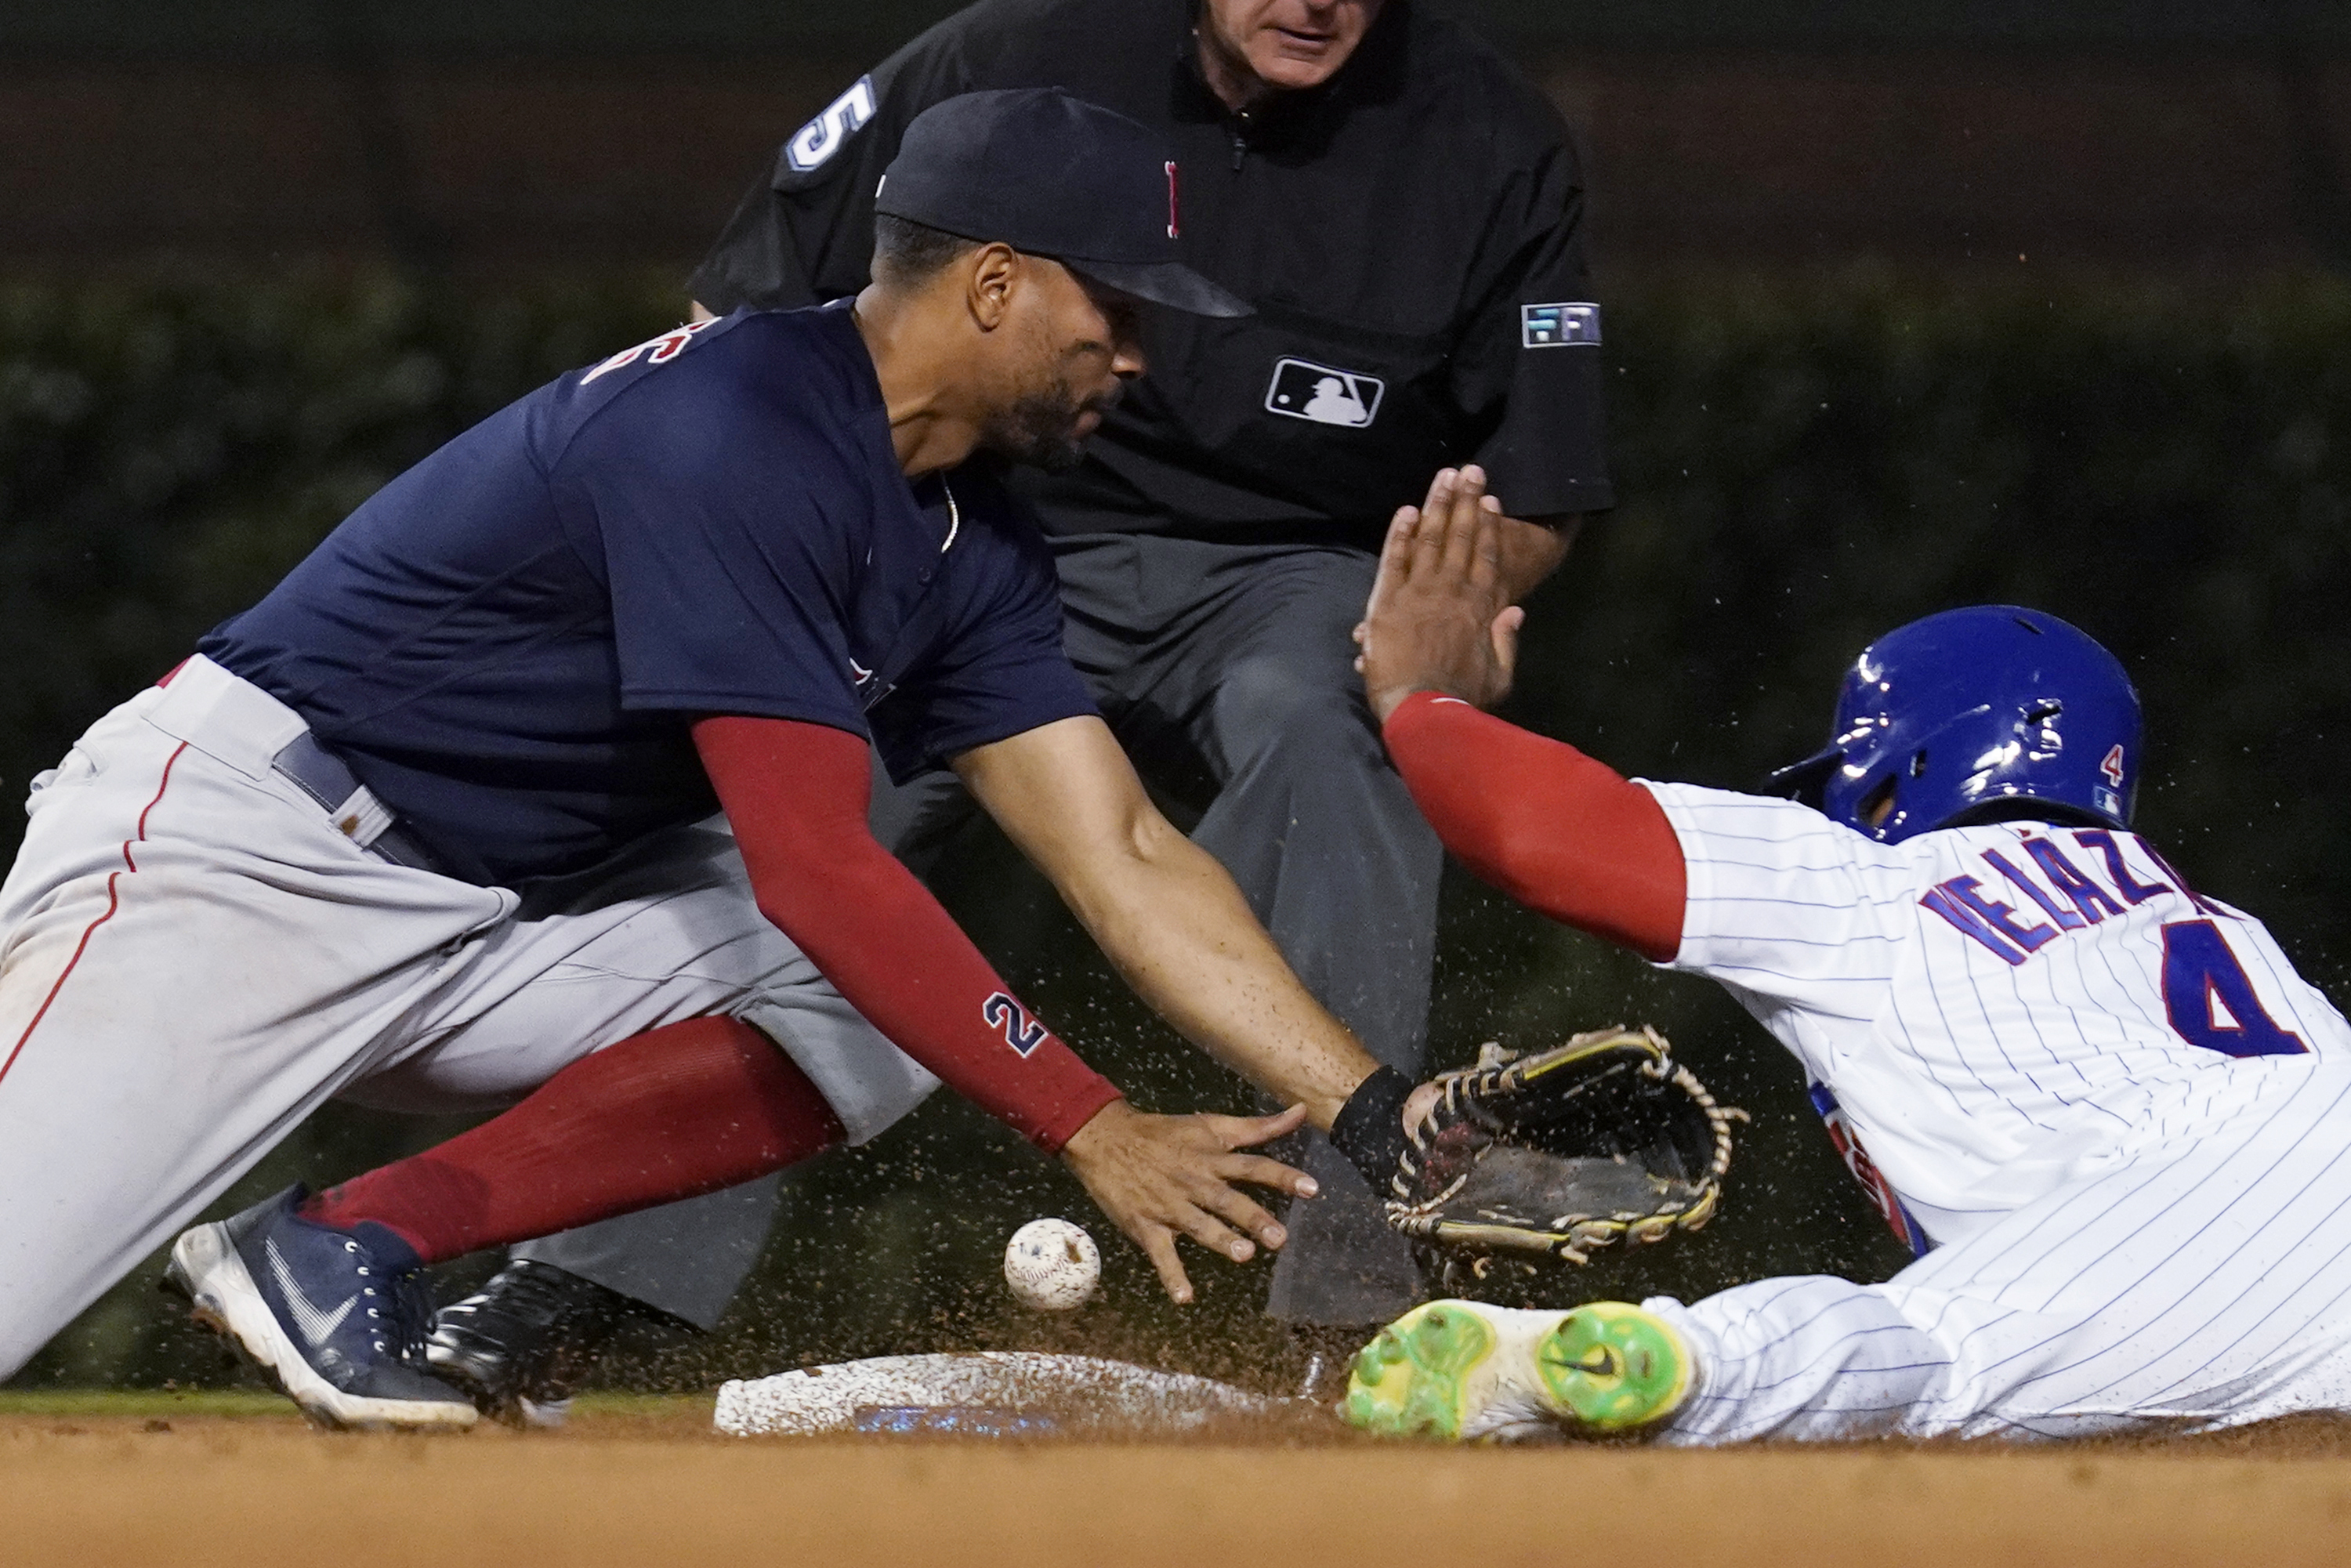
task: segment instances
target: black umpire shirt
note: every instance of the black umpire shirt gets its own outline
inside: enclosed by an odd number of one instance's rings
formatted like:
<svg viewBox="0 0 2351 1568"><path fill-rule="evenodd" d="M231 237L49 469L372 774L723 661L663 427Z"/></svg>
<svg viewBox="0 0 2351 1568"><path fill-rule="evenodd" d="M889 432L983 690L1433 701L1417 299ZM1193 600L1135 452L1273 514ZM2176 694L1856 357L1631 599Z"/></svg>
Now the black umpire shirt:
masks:
<svg viewBox="0 0 2351 1568"><path fill-rule="evenodd" d="M1188 263L1256 306L1256 316L1227 321L1150 310L1143 336L1150 368L1089 444L1084 465L1064 476L1021 470L1019 482L1053 535L1150 531L1233 542L1339 541L1374 549L1394 508L1419 499L1438 467L1477 461L1510 515L1531 518L1609 507L1603 448L1599 310L1591 301L1583 248L1582 174L1563 121L1534 87L1459 22L1406 0L1388 0L1352 58L1320 89L1279 94L1246 115L1227 109L1201 77L1193 29L1196 0L980 0L893 55L789 139L694 277L695 298L708 308L793 307L855 293L868 282L875 187L913 117L946 97L988 89L1056 85L1157 128L1178 161L1180 233Z"/></svg>

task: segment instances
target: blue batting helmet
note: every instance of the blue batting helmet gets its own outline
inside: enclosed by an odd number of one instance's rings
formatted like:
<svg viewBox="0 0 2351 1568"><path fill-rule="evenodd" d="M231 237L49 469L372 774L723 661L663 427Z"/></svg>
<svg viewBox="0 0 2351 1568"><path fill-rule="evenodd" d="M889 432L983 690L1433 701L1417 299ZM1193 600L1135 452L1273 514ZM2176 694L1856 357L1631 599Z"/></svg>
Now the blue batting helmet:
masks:
<svg viewBox="0 0 2351 1568"><path fill-rule="evenodd" d="M2058 818L2126 828L2138 779L2141 714L2137 696L2120 662L2086 634L2053 616L2014 606L1979 606L1939 612L1887 632L1864 651L1843 680L1829 747L1771 777L1766 790L1794 796L1874 839L1889 843L1966 820Z"/></svg>

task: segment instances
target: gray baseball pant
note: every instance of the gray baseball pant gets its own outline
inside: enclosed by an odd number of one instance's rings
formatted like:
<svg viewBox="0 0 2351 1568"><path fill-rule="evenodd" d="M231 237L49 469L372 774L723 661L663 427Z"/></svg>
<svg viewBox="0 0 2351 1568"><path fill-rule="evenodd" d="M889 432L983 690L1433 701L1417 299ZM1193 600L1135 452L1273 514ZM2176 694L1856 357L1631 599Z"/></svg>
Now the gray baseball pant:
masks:
<svg viewBox="0 0 2351 1568"><path fill-rule="evenodd" d="M276 763L307 731L298 712L200 655L98 720L28 792L26 836L0 888L0 1380L215 1200L320 1103L333 1096L398 1111L451 1113L508 1106L589 1052L679 1020L725 1014L755 1025L797 1062L860 1143L917 1104L937 1082L882 1037L757 908L742 859L722 820L653 832L599 867L518 895L381 859L355 836L383 808L362 788L330 811Z"/></svg>
<svg viewBox="0 0 2351 1568"><path fill-rule="evenodd" d="M1370 553L1332 546L1211 543L1143 534L1057 539L1068 652L1138 769L1157 789L1203 810L1192 837L1227 867L1301 980L1379 1059L1416 1078L1422 1076L1442 849L1387 760L1354 672L1351 630L1360 618L1376 566ZM760 1253L778 1203L776 1176L549 1238L514 1249L705 1326L713 1326ZM1301 1156L1324 1195L1291 1210L1291 1239L1276 1263L1267 1311L1296 1323L1351 1325L1386 1321L1421 1298L1419 1272L1353 1166L1315 1134ZM951 775L933 775L901 789L877 783L875 834L919 872L973 806Z"/></svg>

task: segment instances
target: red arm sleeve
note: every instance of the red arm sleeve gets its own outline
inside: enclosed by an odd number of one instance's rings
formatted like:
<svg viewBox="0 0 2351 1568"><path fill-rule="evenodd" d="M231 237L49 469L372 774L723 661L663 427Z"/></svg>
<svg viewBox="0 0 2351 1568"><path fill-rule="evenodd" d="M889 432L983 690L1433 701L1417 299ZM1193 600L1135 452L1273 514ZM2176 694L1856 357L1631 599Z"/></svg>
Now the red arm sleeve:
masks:
<svg viewBox="0 0 2351 1568"><path fill-rule="evenodd" d="M866 823L871 783L867 746L855 736L821 725L760 717L713 716L694 725L695 742L740 844L759 908L872 1024L942 1081L1048 1151L1055 1152L1119 1092L1022 1009L976 947L919 882L872 838Z"/></svg>
<svg viewBox="0 0 2351 1568"><path fill-rule="evenodd" d="M1407 787L1448 850L1484 880L1541 913L1664 962L1679 949L1687 893L1686 866L1677 838L1654 796L1568 746L1531 734L1459 701L1423 691L1395 707L1384 728L1386 746Z"/></svg>

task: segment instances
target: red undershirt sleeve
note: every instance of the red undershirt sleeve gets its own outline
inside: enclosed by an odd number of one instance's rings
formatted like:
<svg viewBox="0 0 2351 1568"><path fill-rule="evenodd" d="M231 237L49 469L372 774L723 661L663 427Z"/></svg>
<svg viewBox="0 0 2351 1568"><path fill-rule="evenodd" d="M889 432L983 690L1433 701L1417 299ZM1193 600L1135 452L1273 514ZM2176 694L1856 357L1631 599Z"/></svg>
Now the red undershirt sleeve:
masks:
<svg viewBox="0 0 2351 1568"><path fill-rule="evenodd" d="M1384 735L1391 757L1422 810L1449 851L1484 880L1545 915L1665 963L1679 950L1687 895L1686 865L1678 841L1662 809L1650 792L1566 745L1533 735L1456 699L1422 692L1406 698L1386 720Z"/></svg>
<svg viewBox="0 0 2351 1568"><path fill-rule="evenodd" d="M1022 1008L972 943L919 882L873 839L866 824L871 786L868 747L862 738L823 725L763 717L712 716L695 723L694 739L744 855L758 907L880 1032L953 1088L1048 1152L1056 1152L1119 1092Z"/></svg>

